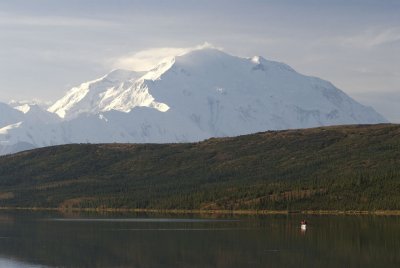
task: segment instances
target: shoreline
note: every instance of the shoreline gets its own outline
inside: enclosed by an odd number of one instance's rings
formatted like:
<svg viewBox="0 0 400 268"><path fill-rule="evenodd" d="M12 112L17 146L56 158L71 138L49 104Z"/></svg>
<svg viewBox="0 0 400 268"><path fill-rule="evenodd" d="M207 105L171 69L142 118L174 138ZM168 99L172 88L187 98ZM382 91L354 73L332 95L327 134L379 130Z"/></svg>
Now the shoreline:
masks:
<svg viewBox="0 0 400 268"><path fill-rule="evenodd" d="M382 210L370 211L348 210L345 211L341 210L298 210L294 211L280 210L201 210L197 209L193 210L173 209L140 209L118 208L54 208L32 207L0 207L0 211L44 211L67 212L109 212L154 213L182 214L186 214L221 215L363 215L386 216L400 216L400 210Z"/></svg>

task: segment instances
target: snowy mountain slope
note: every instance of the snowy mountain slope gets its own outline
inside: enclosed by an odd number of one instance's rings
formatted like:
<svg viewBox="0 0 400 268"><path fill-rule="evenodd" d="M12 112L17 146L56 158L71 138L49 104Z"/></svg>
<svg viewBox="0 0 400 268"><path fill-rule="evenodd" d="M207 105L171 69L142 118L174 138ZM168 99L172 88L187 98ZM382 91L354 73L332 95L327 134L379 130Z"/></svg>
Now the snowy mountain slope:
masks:
<svg viewBox="0 0 400 268"><path fill-rule="evenodd" d="M43 109L37 105L28 105L26 103L23 107L24 111L24 116L23 121L25 121L36 124L42 123L45 124L56 123L61 121L61 119L55 114L47 111ZM22 108L20 107L15 107L18 108Z"/></svg>
<svg viewBox="0 0 400 268"><path fill-rule="evenodd" d="M165 103L171 108L170 112L185 115L200 129L213 136L235 135L269 129L297 128L323 125L359 123L373 123L385 121L382 117L369 108L358 104L328 82L315 78L303 76L297 73L287 65L258 58L248 60L231 56L217 50L199 50L175 59L171 67L155 79L145 80L145 84L157 101Z"/></svg>
<svg viewBox="0 0 400 268"><path fill-rule="evenodd" d="M38 107L19 107L18 116L23 116L23 121L7 120L11 124L0 126L0 145L29 144L38 147L57 144L87 142L154 142L158 143L197 141L211 137L232 136L262 131L295 128L306 128L327 125L350 124L369 124L387 122L384 118L371 108L359 104L329 82L313 77L301 75L286 64L267 60L261 57L245 58L233 56L216 49L205 48L192 51L184 55L166 59L147 73L139 73L123 70L116 70L99 79L84 83L72 89L62 98L51 106L47 112Z"/></svg>
<svg viewBox="0 0 400 268"><path fill-rule="evenodd" d="M23 119L23 112L19 111L4 103L0 103L0 128L7 126L7 125L19 122Z"/></svg>
<svg viewBox="0 0 400 268"><path fill-rule="evenodd" d="M102 111L117 110L125 112L129 112L133 108L137 106L142 106L153 107L163 111L169 108L165 105L157 103L147 90L140 81L137 81L141 74L136 72L124 70L115 70L99 79L84 83L77 87L72 88L67 94L48 109L48 111L58 114L61 118L70 119L75 117L82 113L90 113L94 114Z"/></svg>
<svg viewBox="0 0 400 268"><path fill-rule="evenodd" d="M56 123L32 123L28 121L20 122L0 129L0 145L7 146L23 142L31 145L34 147L41 147L53 145L72 143L85 143L89 142L94 143L127 142L147 143L182 142L196 140L202 140L209 137L208 133L199 130L190 126L191 121L180 114L175 113L161 113L155 109L144 107L138 107L128 113L117 111L110 111L95 115L87 114L83 114L73 119L63 121Z"/></svg>
<svg viewBox="0 0 400 268"><path fill-rule="evenodd" d="M58 125L62 120L55 114L47 111L34 104L28 104L18 105L14 107L5 104L0 106L1 107L1 116L2 120L7 122L7 124L0 125L0 154L11 153L17 151L34 148L40 146L50 145L59 141L59 139L54 137L57 133L54 129L58 129ZM48 127L52 125L52 129ZM2 113L6 111L9 113Z"/></svg>
<svg viewBox="0 0 400 268"><path fill-rule="evenodd" d="M146 82L156 100L168 104L172 110L176 110L190 117L197 126L214 136L236 135L270 129L299 128L336 124L373 123L385 121L382 117L372 110L359 104L329 83L319 79L301 75L285 64L269 61L262 58L245 59L231 56L220 51L212 49L205 49L192 52L186 55L176 58L173 66L160 76L159 80Z"/></svg>

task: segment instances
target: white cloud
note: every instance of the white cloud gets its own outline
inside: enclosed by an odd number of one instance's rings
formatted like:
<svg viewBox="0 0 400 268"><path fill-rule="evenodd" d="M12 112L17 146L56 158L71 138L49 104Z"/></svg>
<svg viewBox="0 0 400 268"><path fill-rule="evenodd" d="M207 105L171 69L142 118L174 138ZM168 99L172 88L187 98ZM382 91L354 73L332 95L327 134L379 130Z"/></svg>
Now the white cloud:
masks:
<svg viewBox="0 0 400 268"><path fill-rule="evenodd" d="M203 44L198 46L192 47L183 48L171 47L153 48L144 50L126 55L116 59L112 59L111 62L112 67L116 69L125 69L137 71L147 71L154 67L155 65L169 57L173 57L182 55L187 53L191 51L206 48L215 48L214 46L206 42Z"/></svg>
<svg viewBox="0 0 400 268"><path fill-rule="evenodd" d="M0 12L0 26L36 26L43 27L47 26L52 27L99 27L118 26L118 24L112 21L106 20L73 17L57 16L30 16L12 15Z"/></svg>
<svg viewBox="0 0 400 268"><path fill-rule="evenodd" d="M372 48L392 42L396 42L400 41L400 28L390 28L386 29L370 29L356 35L344 37L340 38L341 44L345 46L349 46L363 48Z"/></svg>

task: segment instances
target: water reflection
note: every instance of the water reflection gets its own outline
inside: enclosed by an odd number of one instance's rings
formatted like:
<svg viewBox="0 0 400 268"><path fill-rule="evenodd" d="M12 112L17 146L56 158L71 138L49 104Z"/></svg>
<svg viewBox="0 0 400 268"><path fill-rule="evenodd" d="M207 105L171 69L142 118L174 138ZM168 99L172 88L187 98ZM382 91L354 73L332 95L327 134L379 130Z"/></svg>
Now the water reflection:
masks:
<svg viewBox="0 0 400 268"><path fill-rule="evenodd" d="M78 222L138 222L151 223L155 222L168 223L198 223L219 222L232 222L237 221L239 220L219 219L204 219L198 218L194 219L186 218L188 219L182 218L52 218L46 220L55 221Z"/></svg>
<svg viewBox="0 0 400 268"><path fill-rule="evenodd" d="M171 215L113 215L84 214L64 215L53 213L1 212L0 217L0 257L0 267L36 267L34 266L12 266L2 265L2 261L19 260L15 263L61 267L282 267L317 266L334 267L400 267L400 217L334 216L310 216L311 225L303 233L300 228L300 216L292 215L288 216L280 215L260 217L235 217L221 216L204 217L192 215L181 216Z"/></svg>
<svg viewBox="0 0 400 268"><path fill-rule="evenodd" d="M9 259L4 258L0 257L0 267L11 268L42 268L46 267L42 265L36 265L22 262L17 260Z"/></svg>

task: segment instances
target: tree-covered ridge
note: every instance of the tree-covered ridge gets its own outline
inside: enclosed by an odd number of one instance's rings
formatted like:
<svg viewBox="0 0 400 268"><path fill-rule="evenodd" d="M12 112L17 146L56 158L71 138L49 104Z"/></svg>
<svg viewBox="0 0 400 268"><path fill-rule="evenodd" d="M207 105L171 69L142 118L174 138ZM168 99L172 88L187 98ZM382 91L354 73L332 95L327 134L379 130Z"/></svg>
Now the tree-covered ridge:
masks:
<svg viewBox="0 0 400 268"><path fill-rule="evenodd" d="M381 124L373 125L339 126L297 130L273 131L231 138L210 139L203 142L187 144L76 144L42 148L0 158L0 206L41 207L190 209L218 210L222 209L281 210L400 210L400 125Z"/></svg>

